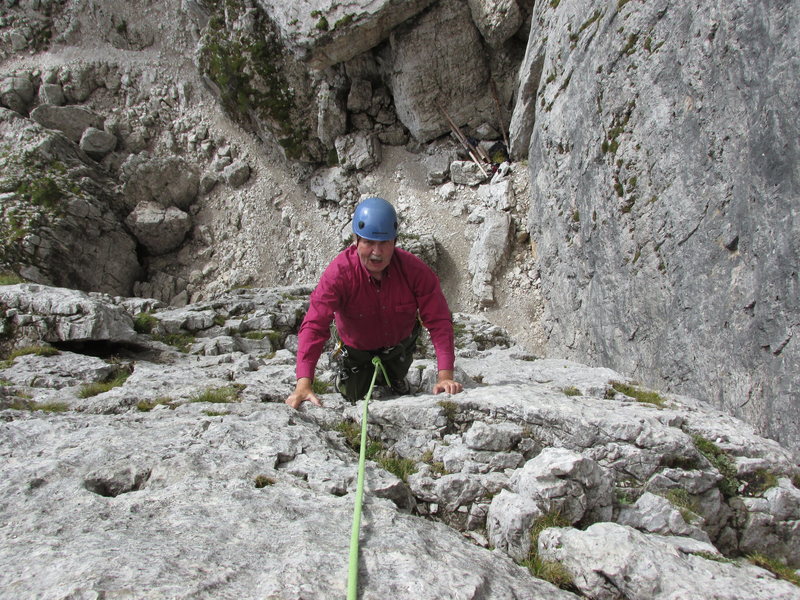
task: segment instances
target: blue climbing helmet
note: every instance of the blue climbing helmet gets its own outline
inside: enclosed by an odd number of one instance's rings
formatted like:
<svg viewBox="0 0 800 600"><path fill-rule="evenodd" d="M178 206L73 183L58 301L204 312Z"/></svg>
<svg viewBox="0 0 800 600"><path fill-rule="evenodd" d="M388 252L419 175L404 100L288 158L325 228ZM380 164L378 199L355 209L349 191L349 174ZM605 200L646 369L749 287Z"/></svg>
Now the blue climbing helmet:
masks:
<svg viewBox="0 0 800 600"><path fill-rule="evenodd" d="M397 239L398 225L396 211L390 203L384 199L376 197L370 197L360 202L355 209L352 225L353 233L365 239L376 241L385 241Z"/></svg>

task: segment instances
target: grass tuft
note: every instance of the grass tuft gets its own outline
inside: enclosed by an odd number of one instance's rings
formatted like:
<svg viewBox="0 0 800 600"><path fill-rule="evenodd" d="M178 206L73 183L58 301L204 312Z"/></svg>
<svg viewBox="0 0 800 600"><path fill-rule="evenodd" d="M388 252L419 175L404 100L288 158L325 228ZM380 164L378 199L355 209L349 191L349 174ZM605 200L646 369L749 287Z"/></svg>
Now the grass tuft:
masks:
<svg viewBox="0 0 800 600"><path fill-rule="evenodd" d="M151 400L140 400L137 404L137 409L141 412L148 412L157 406L161 405L165 405L171 408L175 407L174 406L174 402L172 398L168 397L161 397Z"/></svg>
<svg viewBox="0 0 800 600"><path fill-rule="evenodd" d="M696 501L687 490L680 488L674 488L667 491L664 496L680 513L686 523L690 523L694 522L699 514L699 507Z"/></svg>
<svg viewBox="0 0 800 600"><path fill-rule="evenodd" d="M696 449L716 468L723 478L718 484L719 489L726 498L736 496L738 492L739 482L735 468L732 462L725 452L715 444L709 440L699 435L693 435L692 438Z"/></svg>
<svg viewBox="0 0 800 600"><path fill-rule="evenodd" d="M664 407L666 403L666 400L656 392L641 389L635 386L615 381L610 382L610 384L615 391L623 394L641 403L645 403L654 405L658 407Z"/></svg>
<svg viewBox="0 0 800 600"><path fill-rule="evenodd" d="M355 452L360 454L361 440L361 428L354 421L346 420L334 425L333 430L342 434L344 438L345 444ZM365 459L374 460L383 449L382 442L374 440L367 436L367 446L365 452Z"/></svg>
<svg viewBox="0 0 800 600"><path fill-rule="evenodd" d="M148 312L140 312L134 318L134 329L137 333L144 334L151 334L159 322L158 319Z"/></svg>
<svg viewBox="0 0 800 600"><path fill-rule="evenodd" d="M255 477L254 482L256 488L259 489L272 485L273 485L278 481L273 478L262 474L260 474Z"/></svg>
<svg viewBox="0 0 800 600"><path fill-rule="evenodd" d="M322 380L314 379L312 383L312 391L316 394L323 394L327 393L330 389L331 385L329 382Z"/></svg>
<svg viewBox="0 0 800 600"><path fill-rule="evenodd" d="M152 338L155 340L177 348L181 352L188 353L192 345L195 341L195 337L185 334L176 333L176 334L157 335Z"/></svg>
<svg viewBox="0 0 800 600"><path fill-rule="evenodd" d="M755 472L741 477L740 480L744 485L740 495L750 497L761 496L767 490L778 485L778 477L773 473L765 469L760 469Z"/></svg>
<svg viewBox="0 0 800 600"><path fill-rule="evenodd" d="M392 453L382 452L376 458L376 462L383 468L396 476L404 482L407 482L409 476L417 471L416 463L414 460L402 458Z"/></svg>
<svg viewBox="0 0 800 600"><path fill-rule="evenodd" d="M28 346L14 350L9 354L8 361L13 362L16 358L27 355L48 356L52 356L60 354L59 350L51 346L43 345L35 345L31 346Z"/></svg>
<svg viewBox="0 0 800 600"><path fill-rule="evenodd" d="M533 522L530 534L531 542L528 558L521 563L524 567L528 568L533 576L545 580L562 589L577 591L571 575L563 564L555 561L547 561L538 556L538 539L541 532L550 527L566 527L572 524L558 512L554 511L540 517Z"/></svg>
<svg viewBox="0 0 800 600"><path fill-rule="evenodd" d="M230 414L229 412L225 411L224 411L202 410L204 411L200 411L207 416L211 417L226 416Z"/></svg>
<svg viewBox="0 0 800 600"><path fill-rule="evenodd" d="M20 284L25 282L25 280L16 274L8 272L0 272L0 286Z"/></svg>
<svg viewBox="0 0 800 600"><path fill-rule="evenodd" d="M443 409L443 413L449 424L455 422L455 418L458 412L458 405L456 402L448 400L442 400L437 402L438 406L439 406Z"/></svg>
<svg viewBox="0 0 800 600"><path fill-rule="evenodd" d="M78 395L81 398L89 398L111 390L116 387L123 385L130 375L130 373L126 371L118 371L109 380L102 382L95 382L81 386Z"/></svg>
<svg viewBox="0 0 800 600"><path fill-rule="evenodd" d="M190 402L224 403L231 403L239 401L239 390L233 386L222 386L224 387L211 388L207 388L190 398Z"/></svg>
<svg viewBox="0 0 800 600"><path fill-rule="evenodd" d="M788 581L796 586L800 586L800 577L796 570L780 562L779 560L760 553L754 553L746 557L750 562L771 572L778 578Z"/></svg>
<svg viewBox="0 0 800 600"><path fill-rule="evenodd" d="M69 410L69 406L67 403L57 402L48 402L40 403L32 401L19 400L12 403L6 407L13 410L41 411L48 413L62 413Z"/></svg>

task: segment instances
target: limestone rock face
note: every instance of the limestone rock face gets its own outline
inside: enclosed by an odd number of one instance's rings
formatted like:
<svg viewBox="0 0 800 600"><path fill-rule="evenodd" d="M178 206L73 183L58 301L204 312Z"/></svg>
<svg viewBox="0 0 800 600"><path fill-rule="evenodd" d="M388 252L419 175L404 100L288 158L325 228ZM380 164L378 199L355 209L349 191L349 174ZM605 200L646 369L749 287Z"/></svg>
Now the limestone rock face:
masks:
<svg viewBox="0 0 800 600"><path fill-rule="evenodd" d="M498 48L512 36L516 33L522 24L522 13L516 0L468 0L473 19L482 36L491 47Z"/></svg>
<svg viewBox="0 0 800 600"><path fill-rule="evenodd" d="M114 150L117 143L116 137L112 134L98 129L94 127L89 127L83 133L80 140L80 148L88 155L96 160L100 160Z"/></svg>
<svg viewBox="0 0 800 600"><path fill-rule="evenodd" d="M796 447L800 446L800 411L796 375L800 369L797 322L800 311L796 266L800 263L800 225L795 216L800 189L796 171L800 153L797 119L800 97L800 69L795 50L800 40L800 28L791 5L744 1L727 2L721 10L704 5L692 10L662 0L644 5L585 2L577 12L573 3L536 3L520 95L529 97L514 110L535 117L530 140L531 202L530 235L537 243L546 309L544 320L552 352L630 372L653 385L713 397L715 404L757 425L758 430Z"/></svg>
<svg viewBox="0 0 800 600"><path fill-rule="evenodd" d="M0 213L0 263L33 282L124 295L131 294L133 283L140 274L135 241L124 228L118 212L121 208L113 183L77 146L58 133L46 131L29 120L13 117L14 113L0 108L0 143L9 150L0 160L0 194L3 209Z"/></svg>
<svg viewBox="0 0 800 600"><path fill-rule="evenodd" d="M364 406L347 403L331 389L320 394L323 405L291 409L283 402L293 385L296 341L312 286L232 290L210 300L175 309L148 298L128 298L25 284L0 287L0 340L19 351L0 364L0 588L19 597L111 597L145 589L154 597L212 595L227 598L342 598L347 583L347 560L359 459L348 431L360 429ZM618 372L557 359L533 359L499 328L478 317L456 314L457 374L466 391L446 398L429 393L438 368L429 341L422 339L409 379L414 395L394 396L378 385L367 415L370 445L383 448L376 460L367 460L359 558L359 597L408 600L481 597L567 600L576 596L535 577L518 563L532 557L561 562L585 597L647 599L716 597L764 600L796 598L798 589L739 557L759 551L800 566L800 550L794 540L800 513L797 460L792 453L700 399L664 394L660 406L619 393L611 382L633 384ZM535 522L557 511L582 527L547 528L532 541ZM332 381L336 366L326 352L318 363L318 381ZM32 566L19 556L39 556L46 550L48 559ZM677 510L670 499L678 496L695 508Z"/></svg>
<svg viewBox="0 0 800 600"><path fill-rule="evenodd" d="M131 318L122 307L115 306L108 297L73 290L30 284L19 284L10 286L0 286L0 306L4 306L5 316L9 320L15 337L26 342L33 343L38 341L51 342L113 341L120 342L132 339L134 335Z"/></svg>
<svg viewBox="0 0 800 600"><path fill-rule="evenodd" d="M749 598L766 600L770 598L787 600L797 598L797 588L788 582L773 579L767 571L753 567L748 568L750 577L744 580L741 566L700 558L699 554L714 554L713 547L685 538L649 538L633 529L612 523L598 523L583 531L572 529L546 529L539 538L540 553L543 558L564 564L581 592L589 598L643 598L661 599L681 597L711 597L723 599Z"/></svg>
<svg viewBox="0 0 800 600"><path fill-rule="evenodd" d="M508 214L504 212L490 209L486 213L475 241L470 251L468 267L469 271L472 275L472 286L473 292L483 305L491 305L494 301L494 295L492 285L493 275L504 259L509 247L511 228L511 220Z"/></svg>
<svg viewBox="0 0 800 600"><path fill-rule="evenodd" d="M299 3L286 3L279 0L258 0L258 4L276 23L284 39L290 40L289 47L297 55L308 61L313 68L321 70L332 65L346 61L372 48L387 38L395 27L413 17L432 4L434 0L408 0L401 2L385 0L344 4L330 0L315 0Z"/></svg>
<svg viewBox="0 0 800 600"><path fill-rule="evenodd" d="M415 139L425 142L449 132L450 128L439 107L445 110L457 125L469 124L476 127L487 119L493 106L488 86L489 66L480 42L480 35L473 21L468 4L459 0L443 0L414 22L412 26L400 28L393 32L390 39L392 54L391 86L399 119Z"/></svg>
<svg viewBox="0 0 800 600"><path fill-rule="evenodd" d="M378 164L381 158L381 146L376 136L364 133L355 133L337 138L336 143L336 149L339 159L340 164L345 171L358 170L368 170Z"/></svg>

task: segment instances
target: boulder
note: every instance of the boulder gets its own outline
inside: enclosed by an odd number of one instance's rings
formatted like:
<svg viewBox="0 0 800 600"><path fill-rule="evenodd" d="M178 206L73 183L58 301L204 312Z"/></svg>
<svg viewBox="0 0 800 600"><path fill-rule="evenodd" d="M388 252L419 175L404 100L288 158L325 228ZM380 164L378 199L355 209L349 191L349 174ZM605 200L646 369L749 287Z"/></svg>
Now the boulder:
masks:
<svg viewBox="0 0 800 600"><path fill-rule="evenodd" d="M531 549L531 529L535 520L544 516L545 514L534 499L504 490L493 498L488 513L486 523L488 539L492 545L506 553L515 560L522 561L529 557Z"/></svg>
<svg viewBox="0 0 800 600"><path fill-rule="evenodd" d="M450 165L450 177L453 183L462 185L475 186L479 185L488 179L488 174L485 167L482 169L480 165L473 161L454 160Z"/></svg>
<svg viewBox="0 0 800 600"><path fill-rule="evenodd" d="M309 189L318 199L339 203L350 201L355 201L357 198L357 190L350 174L341 167L331 167L317 170L309 181Z"/></svg>
<svg viewBox="0 0 800 600"><path fill-rule="evenodd" d="M380 163L382 156L381 145L376 135L365 132L357 132L336 138L336 150L341 167L346 171L359 170L369 170Z"/></svg>
<svg viewBox="0 0 800 600"><path fill-rule="evenodd" d="M469 0L469 5L474 22L487 44L493 48L499 48L518 31L523 21L522 13L516 0Z"/></svg>
<svg viewBox="0 0 800 600"><path fill-rule="evenodd" d="M147 250L152 255L160 255L177 249L183 242L186 235L192 226L191 217L185 212L176 207L172 206L165 208L158 203L143 201L138 204L125 220L137 239Z"/></svg>
<svg viewBox="0 0 800 600"><path fill-rule="evenodd" d="M514 487L521 496L533 499L544 513L556 513L572 524L611 520L612 512L612 480L608 471L595 461L576 452L561 448L546 448L537 456L525 464L512 481Z"/></svg>
<svg viewBox="0 0 800 600"><path fill-rule="evenodd" d="M233 188L237 188L243 185L250 179L251 171L250 167L247 162L237 159L222 169L222 177L227 184Z"/></svg>
<svg viewBox="0 0 800 600"><path fill-rule="evenodd" d="M59 83L42 83L39 88L38 94L39 104L48 104L58 106L62 106L66 102L62 87Z"/></svg>
<svg viewBox="0 0 800 600"><path fill-rule="evenodd" d="M126 205L133 208L141 202L156 202L165 207L175 207L185 211L195 201L199 188L199 174L195 166L180 157L151 157L144 155L131 155L122 166L123 198Z"/></svg>
<svg viewBox="0 0 800 600"><path fill-rule="evenodd" d="M424 158L424 164L426 171L426 182L432 186L437 186L445 183L450 178L450 165L454 158L451 154L445 153L438 153Z"/></svg>
<svg viewBox="0 0 800 600"><path fill-rule="evenodd" d="M11 324L17 346L45 342L129 341L135 336L132 319L122 308L115 305L107 295L32 284L0 286L0 304L4 309L6 318Z"/></svg>
<svg viewBox="0 0 800 600"><path fill-rule="evenodd" d="M347 133L347 112L344 105L344 101L338 97L338 93L336 89L325 81L320 87L317 98L318 113L317 122L317 136L326 147L332 148L337 138Z"/></svg>
<svg viewBox="0 0 800 600"><path fill-rule="evenodd" d="M350 90L348 94L346 107L348 111L355 112L365 112L372 106L372 86L369 80L355 78L351 80Z"/></svg>
<svg viewBox="0 0 800 600"><path fill-rule="evenodd" d="M467 3L460 0L442 0L417 19L411 26L397 29L390 37L392 56L391 87L398 118L416 141L426 142L449 132L450 128L440 109L444 109L459 127L467 124L476 127L494 114L493 100L488 88L489 68L479 33L474 24ZM447 35L441 35L441 31L448 31Z"/></svg>
<svg viewBox="0 0 800 600"><path fill-rule="evenodd" d="M302 4L286 3L279 0L259 0L258 3L275 23L282 39L288 40L288 47L297 57L307 61L312 68L320 70L351 59L369 50L385 40L397 26L425 10L434 0L408 0L401 2L386 0L348 5L326 0L314 0Z"/></svg>
<svg viewBox="0 0 800 600"><path fill-rule="evenodd" d="M776 579L767 571L751 565L744 566L715 559L716 553L713 546L685 538L647 536L631 528L611 523L597 523L583 531L567 528L546 530L539 535L538 550L541 559L560 562L567 570L581 593L590 598L628 598L632 600L665 600L673 598L713 598L724 600L747 598L754 600L787 600L797 598L797 588L789 582Z"/></svg>
<svg viewBox="0 0 800 600"><path fill-rule="evenodd" d="M763 498L742 498L747 514L739 541L739 547L742 552L748 554L760 553L769 556L787 556L792 563L800 561L800 543L796 534L798 523L796 516L800 510L800 492L788 479L781 478L776 486L771 487L763 493Z"/></svg>
<svg viewBox="0 0 800 600"><path fill-rule="evenodd" d="M676 507L666 498L647 492L642 495L633 506L621 508L617 521L620 525L627 525L642 531L664 535L679 536L687 536L710 544L710 538L704 530L687 522L680 510ZM690 514L689 510L686 514Z"/></svg>
<svg viewBox="0 0 800 600"><path fill-rule="evenodd" d="M46 104L36 107L31 113L30 117L44 127L60 131L73 141L79 143L85 131L90 128L103 129L104 118L87 107L74 105L58 106Z"/></svg>
<svg viewBox="0 0 800 600"><path fill-rule="evenodd" d="M0 105L8 108L26 117L33 102L35 94L35 90L33 85L29 78L25 76L8 76L0 79Z"/></svg>
<svg viewBox="0 0 800 600"><path fill-rule="evenodd" d="M477 191L479 198L485 206L502 211L510 211L516 207L516 200L514 188L511 181L508 178L497 182L479 186Z"/></svg>
<svg viewBox="0 0 800 600"><path fill-rule="evenodd" d="M117 138L112 134L93 127L88 127L84 132L80 140L79 146L87 155L96 160L99 161L115 149L117 142Z"/></svg>

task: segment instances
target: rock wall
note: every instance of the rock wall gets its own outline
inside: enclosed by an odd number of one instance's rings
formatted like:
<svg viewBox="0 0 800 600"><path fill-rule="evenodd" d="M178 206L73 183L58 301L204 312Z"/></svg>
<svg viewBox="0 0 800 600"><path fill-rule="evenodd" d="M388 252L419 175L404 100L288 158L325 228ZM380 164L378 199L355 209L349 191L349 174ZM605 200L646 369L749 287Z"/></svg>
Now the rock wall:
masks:
<svg viewBox="0 0 800 600"><path fill-rule="evenodd" d="M117 297L31 284L0 286L0 351L15 348L0 368L0 598L119 598L144 593L144 597L334 599L344 595L359 458L361 420L367 415L368 447L359 558L359 598L408 600L478 598L667 600L673 598L795 600L799 589L754 564L756 553L795 569L800 563L800 473L795 455L772 440L756 436L752 427L699 400L645 390L617 372L557 359L536 359L513 342L506 332L478 317L455 313L457 376L466 389L457 395L430 395L437 369L430 340L424 336L408 378L414 394L397 397L377 385L367 411L342 399L332 388L336 365L327 351L320 360L317 381L323 406L288 407L283 401L293 385L297 335L311 287L237 290L177 309L151 299Z"/></svg>
<svg viewBox="0 0 800 600"><path fill-rule="evenodd" d="M468 295L474 309L502 303L491 286L515 265L506 287L541 288L546 308L542 323L551 354L612 366L661 388L703 395L790 446L799 447L798 354L798 132L798 22L793 7L737 1L721 8L668 2L569 0L378 1L361 3L191 0L168 6L141 1L105 6L79 2L9 2L0 22L0 168L0 267L32 281L121 294L133 293L179 304L228 287L251 284L265 269L281 273L282 283L301 281L322 269L358 198L394 184L370 178L389 146L401 146L438 164L428 172L430 186L442 185L431 198L394 198L401 205L438 205L468 235L480 223L473 247L452 262L471 272ZM472 203L473 189L490 178L454 140L442 106L469 137L490 148L507 133L511 157L531 163L530 214L524 223L528 197L511 200L501 191ZM34 133L42 141L32 173L17 141ZM512 215L476 214L477 203ZM539 309L527 309L518 322L538 320ZM270 161L291 174L278 182ZM528 237L538 256L528 265ZM308 240L326 239L324 252Z"/></svg>
<svg viewBox="0 0 800 600"><path fill-rule="evenodd" d="M608 3L582 0L537 3L519 90L536 93L535 99L518 97L516 126L532 122L529 151L532 186L530 229L536 243L546 305L545 323L551 352L626 371L655 386L710 397L716 405L755 424L761 432L796 448L800 443L800 401L797 374L800 369L798 267L800 260L798 110L800 106L800 63L796 51L800 37L796 7L781 3L738 1L717 5L665 1Z"/></svg>

